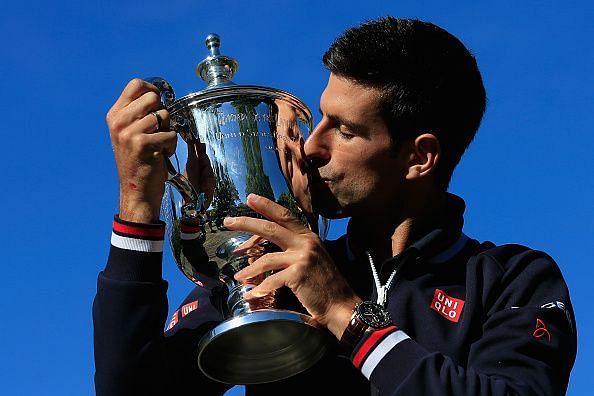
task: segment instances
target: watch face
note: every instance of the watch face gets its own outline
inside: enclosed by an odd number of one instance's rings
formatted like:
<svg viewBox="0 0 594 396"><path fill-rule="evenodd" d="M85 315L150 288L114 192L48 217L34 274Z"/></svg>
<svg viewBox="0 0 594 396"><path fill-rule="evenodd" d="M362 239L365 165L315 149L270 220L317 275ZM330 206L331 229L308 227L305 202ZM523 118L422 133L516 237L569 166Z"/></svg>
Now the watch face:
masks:
<svg viewBox="0 0 594 396"><path fill-rule="evenodd" d="M391 319L388 312L380 305L376 303L368 301L363 301L357 308L358 316L361 321L367 325L373 328L381 328L386 327L391 324Z"/></svg>

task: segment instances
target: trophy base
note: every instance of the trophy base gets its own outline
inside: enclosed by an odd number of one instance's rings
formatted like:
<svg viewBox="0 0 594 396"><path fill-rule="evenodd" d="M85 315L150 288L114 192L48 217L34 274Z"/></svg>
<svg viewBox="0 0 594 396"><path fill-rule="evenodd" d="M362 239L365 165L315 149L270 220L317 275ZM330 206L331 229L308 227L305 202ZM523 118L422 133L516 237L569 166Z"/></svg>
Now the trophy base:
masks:
<svg viewBox="0 0 594 396"><path fill-rule="evenodd" d="M221 323L202 338L198 346L198 366L206 376L214 380L229 384L256 384L277 381L290 377L307 369L317 362L325 353L329 341L327 333L315 325L311 317L294 311L270 309L262 309L238 316Z"/></svg>

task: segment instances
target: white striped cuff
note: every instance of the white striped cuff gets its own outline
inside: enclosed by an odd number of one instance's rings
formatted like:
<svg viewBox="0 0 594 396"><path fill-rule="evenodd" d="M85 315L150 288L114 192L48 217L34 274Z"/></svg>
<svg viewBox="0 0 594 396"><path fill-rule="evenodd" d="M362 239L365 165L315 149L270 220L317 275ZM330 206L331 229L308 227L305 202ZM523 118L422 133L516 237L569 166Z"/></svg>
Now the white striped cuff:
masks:
<svg viewBox="0 0 594 396"><path fill-rule="evenodd" d="M200 235L202 233L198 232L194 233L189 233L181 232L180 236L182 240L192 240L197 239Z"/></svg>
<svg viewBox="0 0 594 396"><path fill-rule="evenodd" d="M403 341L410 338L408 335L401 330L397 330L386 337L377 345L365 360L365 361L361 368L362 374L368 379L370 379L372 373L379 363L387 354L391 350Z"/></svg>
<svg viewBox="0 0 594 396"><path fill-rule="evenodd" d="M163 240L151 240L132 238L119 235L112 231L111 241L111 245L118 248L128 250L143 252L163 252Z"/></svg>

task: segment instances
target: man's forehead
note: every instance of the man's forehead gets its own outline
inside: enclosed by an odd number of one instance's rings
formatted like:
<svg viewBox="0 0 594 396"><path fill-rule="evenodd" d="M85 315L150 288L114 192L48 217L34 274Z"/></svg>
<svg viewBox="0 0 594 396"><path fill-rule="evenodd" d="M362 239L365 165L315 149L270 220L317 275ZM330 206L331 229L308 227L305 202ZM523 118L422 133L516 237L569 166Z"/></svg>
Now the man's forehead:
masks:
<svg viewBox="0 0 594 396"><path fill-rule="evenodd" d="M326 87L322 93L320 100L320 111L324 114L332 115L333 111L342 113L346 111L352 115L359 113L363 116L368 117L375 116L380 114L380 93L378 89L364 85L348 78L331 74Z"/></svg>

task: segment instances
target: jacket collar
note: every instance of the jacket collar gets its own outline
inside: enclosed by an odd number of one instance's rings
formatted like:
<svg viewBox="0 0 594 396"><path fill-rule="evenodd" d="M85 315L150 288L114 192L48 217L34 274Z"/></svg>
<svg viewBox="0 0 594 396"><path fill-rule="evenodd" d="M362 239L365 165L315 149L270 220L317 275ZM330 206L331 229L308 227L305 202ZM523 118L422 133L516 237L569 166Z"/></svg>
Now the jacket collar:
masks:
<svg viewBox="0 0 594 396"><path fill-rule="evenodd" d="M443 263L450 259L460 252L464 247L469 239L462 231L464 221L463 216L465 209L465 203L463 199L451 193L447 193L445 203L442 207L436 214L428 232L422 237L415 241L402 252L390 260L396 259L410 255L421 258L430 263ZM356 258L349 245L347 236L345 240L347 258L353 262Z"/></svg>

